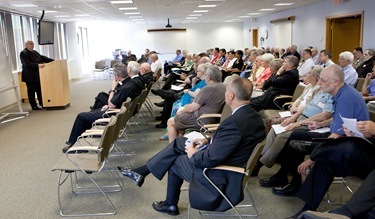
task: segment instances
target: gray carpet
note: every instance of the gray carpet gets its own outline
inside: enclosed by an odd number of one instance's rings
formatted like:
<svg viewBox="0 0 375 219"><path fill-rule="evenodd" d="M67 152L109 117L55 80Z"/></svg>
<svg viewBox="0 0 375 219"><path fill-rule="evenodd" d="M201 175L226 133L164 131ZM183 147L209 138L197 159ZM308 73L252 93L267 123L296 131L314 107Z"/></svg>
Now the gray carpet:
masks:
<svg viewBox="0 0 375 219"><path fill-rule="evenodd" d="M57 197L57 182L58 172L51 172L51 168L62 155L61 149L64 147L64 143L68 138L74 119L79 112L87 111L99 91L108 91L112 82L108 80L94 80L87 78L79 81L72 81L70 85L71 91L71 106L64 110L54 110L32 111L27 103L22 104L25 111L31 111L30 115L24 119L18 120L0 125L0 164L1 168L0 175L0 210L1 218L60 218ZM109 194L117 210L117 214L110 218L187 218L188 199L186 191L182 193L179 206L181 214L175 217L162 214L154 211L151 206L152 201L164 200L166 187L166 177L160 182L150 175L146 180L142 188L136 187L125 178L123 191ZM280 197L273 195L270 188L263 188L258 185L259 177L252 177L249 184L249 188L255 200L256 205L259 211L259 218L284 218L292 215L302 207L303 203L295 197ZM142 165L150 157L164 147L167 143L158 141L164 130L154 128L155 122L151 122L147 127L147 140L136 144L137 156L130 158L133 166ZM72 195L68 180L62 190L62 198L65 204L73 210L88 211L102 208L101 199L96 195ZM278 169L277 165L273 169L263 168L260 173L261 178L272 175ZM114 166L123 164L119 158L109 158ZM153 96L150 92L150 99L154 102L160 101L160 98ZM321 210L329 209L334 207L322 203ZM154 107L154 115L159 115L160 108ZM193 210L191 217L198 218L197 212ZM332 196L338 196L334 192ZM125 148L130 146L126 143Z"/></svg>

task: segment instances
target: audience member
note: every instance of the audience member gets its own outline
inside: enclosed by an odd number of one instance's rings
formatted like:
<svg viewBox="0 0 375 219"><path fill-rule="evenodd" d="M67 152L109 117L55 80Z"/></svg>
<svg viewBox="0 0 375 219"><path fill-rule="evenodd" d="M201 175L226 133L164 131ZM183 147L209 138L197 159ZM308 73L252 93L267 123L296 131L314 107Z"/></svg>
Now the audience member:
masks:
<svg viewBox="0 0 375 219"><path fill-rule="evenodd" d="M313 60L315 65L319 65L321 64L320 61L320 57L319 59L320 54L319 56L318 51L316 48L312 48L310 49L311 51L312 58Z"/></svg>
<svg viewBox="0 0 375 219"><path fill-rule="evenodd" d="M262 64L262 56L264 55L259 55L258 53L258 55L255 59L255 61L252 66L252 71L250 77L248 78L251 82L255 83L260 74L265 70Z"/></svg>
<svg viewBox="0 0 375 219"><path fill-rule="evenodd" d="M303 60L302 61L299 65L297 69L298 69L299 73L299 77L302 78L309 72L310 72L312 66L313 67L315 65L313 60L311 56L312 56L312 53L310 49L304 49L302 53Z"/></svg>
<svg viewBox="0 0 375 219"><path fill-rule="evenodd" d="M133 61L137 61L136 55L132 54L132 51L130 50L128 50L127 55L122 59L122 63L126 65L129 63L127 62Z"/></svg>
<svg viewBox="0 0 375 219"><path fill-rule="evenodd" d="M301 58L301 57L297 50L297 46L296 45L292 45L290 48L290 55L294 56L298 58L298 62Z"/></svg>
<svg viewBox="0 0 375 219"><path fill-rule="evenodd" d="M156 75L159 70L159 68L160 70L162 66L160 61L158 59L158 55L156 54L151 54L151 61L152 59L151 67L151 71L155 74L152 76L156 77Z"/></svg>
<svg viewBox="0 0 375 219"><path fill-rule="evenodd" d="M170 118L167 123L168 127L168 133L169 141L171 142L181 134L188 128L195 128L199 129L199 125L196 123L196 119L201 115L207 113L218 113L222 110L224 102L225 85L222 84L222 76L220 70L215 66L211 66L207 68L205 81L206 85L198 94L194 99L194 100L191 104L187 104L184 108L179 110L174 118ZM213 122L210 118L207 122Z"/></svg>
<svg viewBox="0 0 375 219"><path fill-rule="evenodd" d="M226 51L223 47L221 50L220 48L219 55L219 56L215 63L216 66L221 66L225 63L226 59Z"/></svg>
<svg viewBox="0 0 375 219"><path fill-rule="evenodd" d="M375 59L375 50L373 49L366 49L364 53L364 62L356 69L359 78L365 78L367 74L368 73L372 72L372 69L374 65Z"/></svg>
<svg viewBox="0 0 375 219"><path fill-rule="evenodd" d="M354 133L343 126L346 136L329 141L314 149L308 161L310 163L315 162L303 184L296 195L305 202L304 208L291 218L295 218L303 212L309 210L315 211L318 207L335 177L357 176L363 178L369 177L369 179L373 179L373 174L369 174L375 170L375 154L374 147L375 123L367 120L357 122L356 127L359 132L361 132L368 141L358 137L353 137ZM340 208L332 212L347 216L350 218L367 218L366 215L374 206L373 185L369 185L366 180L357 192L348 203ZM298 172L303 173L312 166L305 163L298 166Z"/></svg>
<svg viewBox="0 0 375 219"><path fill-rule="evenodd" d="M266 80L271 76L272 72L270 68L270 63L274 60L274 56L270 53L265 53L267 54L262 55L262 66L264 69L262 73L261 72L259 76L257 76L257 79L254 83L253 81L254 87L254 89L263 89L263 85Z"/></svg>
<svg viewBox="0 0 375 219"><path fill-rule="evenodd" d="M246 64L246 68L245 69L240 75L240 77L242 77L249 78L252 71L252 67L254 62L255 62L256 58L258 55L257 51L255 50L250 50L250 53L248 61L244 64Z"/></svg>
<svg viewBox="0 0 375 219"><path fill-rule="evenodd" d="M146 85L147 85L151 82L154 81L154 75L153 77L154 73L151 71L151 67L149 63L145 62L140 65L140 76L144 78L143 79Z"/></svg>
<svg viewBox="0 0 375 219"><path fill-rule="evenodd" d="M360 47L356 47L353 52L354 58L353 64L352 64L354 68L355 69L356 69L361 65L362 65L364 61L363 52L362 48Z"/></svg>
<svg viewBox="0 0 375 219"><path fill-rule="evenodd" d="M165 62L164 67L164 74L167 75L170 73L171 73L171 69L174 67L175 67L180 63L181 65L181 60L183 59L183 55L181 54L181 50L179 49L176 50L176 55L172 60L167 62L167 61Z"/></svg>
<svg viewBox="0 0 375 219"><path fill-rule="evenodd" d="M338 65L343 68L344 75L344 80L345 84L346 84L353 87L357 83L358 75L356 71L353 67L352 64L354 57L352 53L348 51L346 51L339 54L339 56Z"/></svg>
<svg viewBox="0 0 375 219"><path fill-rule="evenodd" d="M215 47L213 51L213 55L210 61L211 61L212 64L215 64L220 55L220 53L219 55L220 49L217 47Z"/></svg>
<svg viewBox="0 0 375 219"><path fill-rule="evenodd" d="M332 55L331 51L327 50L324 50L320 51L320 54L319 59L321 64L324 68L329 66L333 64L336 64L330 59L332 59Z"/></svg>
<svg viewBox="0 0 375 219"><path fill-rule="evenodd" d="M374 66L371 73L367 73L366 77L361 90L361 93L365 101L368 101L375 100L375 80L372 80L373 77L374 79L375 68L375 64Z"/></svg>
<svg viewBox="0 0 375 219"><path fill-rule="evenodd" d="M250 155L258 142L264 138L265 133L261 118L256 112L247 105L251 96L252 84L247 80L243 78L239 78L229 83L226 89L225 96L225 101L232 110L233 114L221 123L211 141L208 139L194 139L190 144L186 142L186 138L180 137L175 140L164 149L148 161L145 165L132 170L119 167L118 168L123 175L129 178L138 186L142 186L145 178L151 173L160 181L168 171L167 195L165 201L155 202L152 205L155 210L164 213L175 215L179 215L178 203L182 184L184 180L190 182L189 191L189 196L190 202L193 208L198 209L216 211L224 211L231 208L218 192L209 184L202 174L203 169L220 165L227 165L244 168L246 165ZM219 171L213 173L219 177L212 180L216 183L218 178L223 184L224 192L235 206L243 199L242 179L242 175L228 171ZM199 148L203 145L208 145L205 150Z"/></svg>
<svg viewBox="0 0 375 219"><path fill-rule="evenodd" d="M121 59L125 58L125 55L123 55L123 51L122 50L118 50L118 54L116 55L115 55L114 59L118 59L123 60Z"/></svg>

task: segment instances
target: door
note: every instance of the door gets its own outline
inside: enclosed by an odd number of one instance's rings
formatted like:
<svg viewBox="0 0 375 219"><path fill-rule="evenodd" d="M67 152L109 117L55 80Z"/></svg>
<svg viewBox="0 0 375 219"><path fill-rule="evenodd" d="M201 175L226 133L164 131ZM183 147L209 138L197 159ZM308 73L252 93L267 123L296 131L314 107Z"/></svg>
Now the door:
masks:
<svg viewBox="0 0 375 219"><path fill-rule="evenodd" d="M253 47L258 47L258 29L252 29L252 43Z"/></svg>
<svg viewBox="0 0 375 219"><path fill-rule="evenodd" d="M354 48L361 46L362 42L361 43L362 31L362 15L355 15L353 16L345 17L329 19L329 28L326 29L331 33L328 34L329 38L327 40L327 49L331 50L332 54L332 59L336 64L338 61L338 57L341 52L348 51L353 51Z"/></svg>

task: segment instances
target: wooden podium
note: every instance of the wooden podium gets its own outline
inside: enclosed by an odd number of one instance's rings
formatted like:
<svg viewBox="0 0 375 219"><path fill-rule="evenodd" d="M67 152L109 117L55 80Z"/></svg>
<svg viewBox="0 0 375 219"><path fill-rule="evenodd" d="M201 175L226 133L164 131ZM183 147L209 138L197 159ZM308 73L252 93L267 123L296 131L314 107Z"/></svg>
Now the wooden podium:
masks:
<svg viewBox="0 0 375 219"><path fill-rule="evenodd" d="M56 60L50 63L46 63L44 67L39 69L41 87L43 102L43 107L48 109L49 108L67 108L70 104L70 92L68 75L67 64L67 60Z"/></svg>

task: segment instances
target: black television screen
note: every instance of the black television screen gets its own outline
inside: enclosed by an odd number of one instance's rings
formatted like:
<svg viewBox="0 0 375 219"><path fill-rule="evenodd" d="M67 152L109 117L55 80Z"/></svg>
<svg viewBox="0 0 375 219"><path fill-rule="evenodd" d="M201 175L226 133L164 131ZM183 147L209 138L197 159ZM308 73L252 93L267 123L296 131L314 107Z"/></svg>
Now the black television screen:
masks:
<svg viewBox="0 0 375 219"><path fill-rule="evenodd" d="M38 39L39 45L55 44L54 43L54 23L52 22L44 21L40 21L39 24L39 34Z"/></svg>

